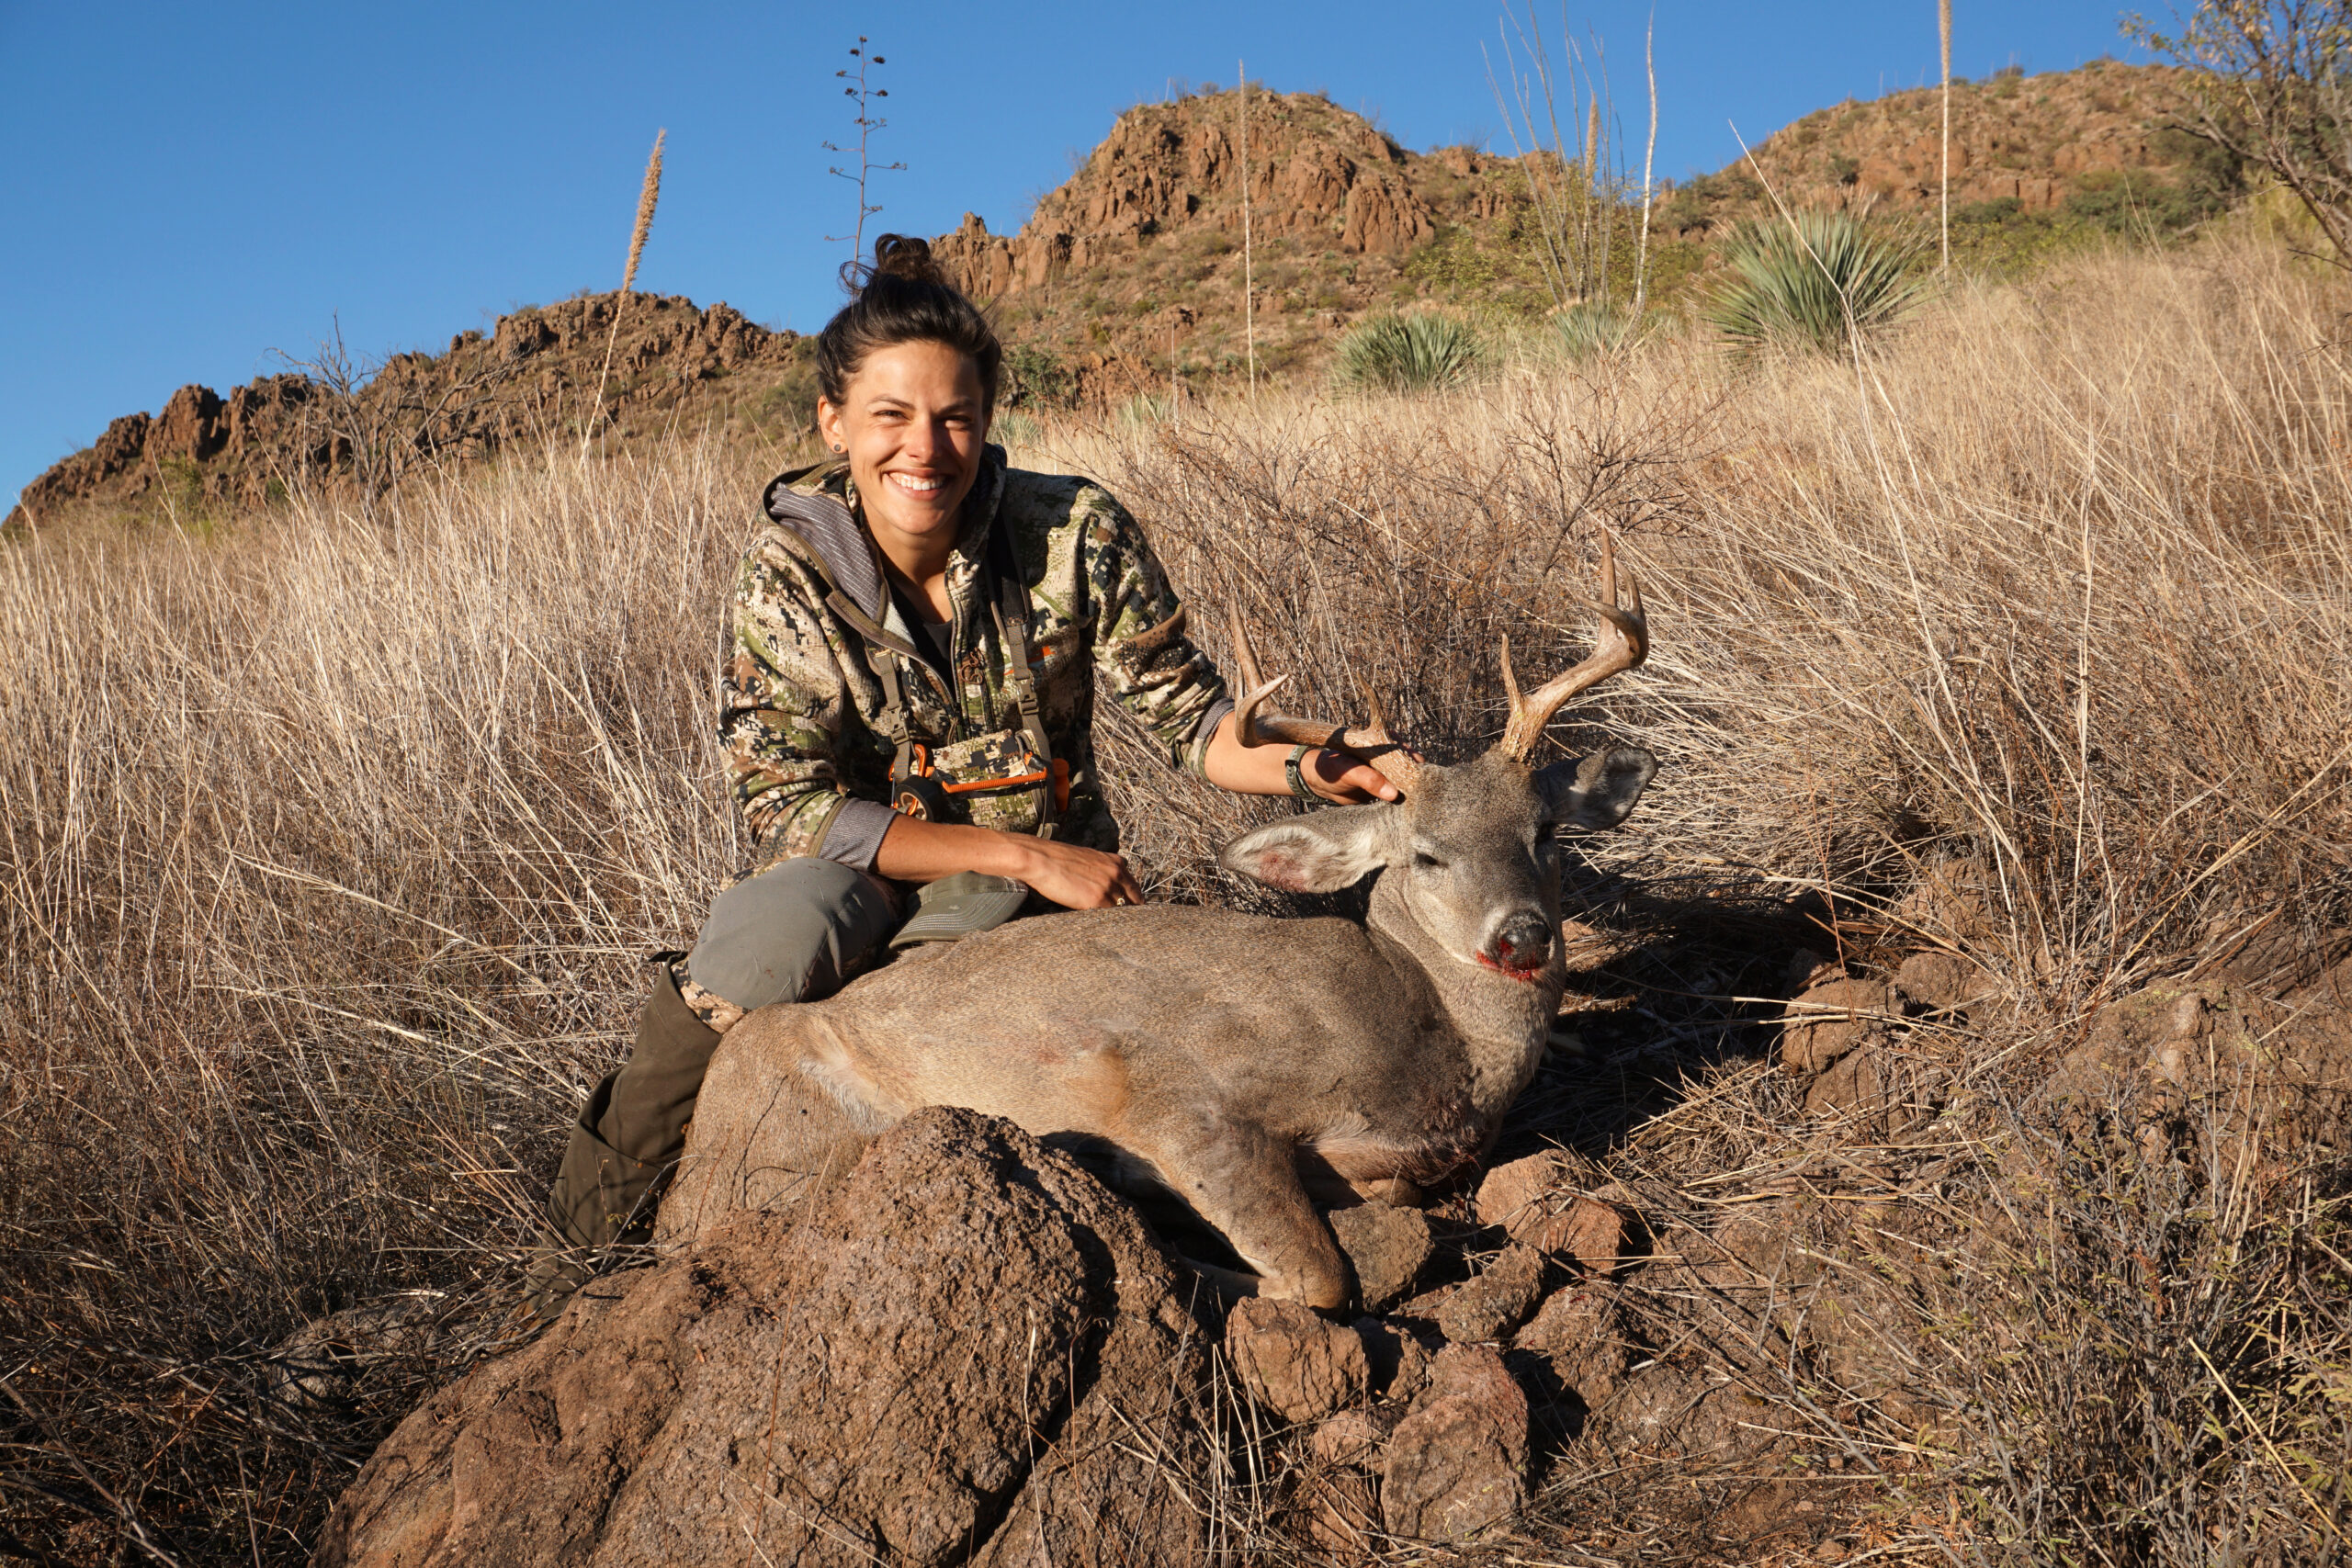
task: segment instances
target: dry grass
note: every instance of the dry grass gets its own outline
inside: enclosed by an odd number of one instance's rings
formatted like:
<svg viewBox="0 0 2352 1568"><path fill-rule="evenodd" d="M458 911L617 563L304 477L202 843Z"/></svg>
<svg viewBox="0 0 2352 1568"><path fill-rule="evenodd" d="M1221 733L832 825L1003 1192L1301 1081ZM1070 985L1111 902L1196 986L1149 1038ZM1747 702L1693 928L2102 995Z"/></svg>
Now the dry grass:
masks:
<svg viewBox="0 0 2352 1568"><path fill-rule="evenodd" d="M2324 1546L2344 1500L2340 1434L2292 1425L2346 1383L2342 1291L2324 1291L2345 1174L2307 1152L2273 1154L2262 1184L2228 1177L2226 1118L2159 1168L2114 1163L2039 1108L2036 1076L2107 998L2175 971L2259 915L2312 932L2346 924L2347 476L2342 287L2264 249L2215 245L2181 257L2094 259L2029 289L1957 296L1864 366L1803 360L1732 372L1702 348L1671 343L1571 371L1520 368L1438 399L1344 401L1272 394L1164 425L1051 426L1028 457L1095 472L1131 502L1197 605L1241 602L1306 712L1351 710L1359 671L1435 751L1469 750L1500 730L1498 634L1527 671L1575 657L1586 621L1570 599L1605 524L1643 573L1657 653L1580 722L1657 750L1667 768L1631 830L1596 847L1577 911L1597 929L1585 1057L1547 1066L1518 1137L1560 1136L1604 1160L1670 1234L1713 1235L1733 1171L1777 1179L1847 1146L1753 1058L1792 948L1805 940L1866 965L1931 939L1968 946L2003 983L1998 1019L1979 1032L1915 1033L1929 1131L1863 1162L1904 1197L1863 1229L1836 1204L1791 1217L1853 1274L1920 1421L1907 1433L1810 1338L1746 1307L1746 1375L1875 1487L1856 1539L1962 1561L2285 1561ZM573 1097L616 1052L639 990L634 957L688 934L738 851L707 728L716 610L757 475L731 455L685 443L642 466L553 455L463 482L408 486L366 526L318 499L209 537L90 530L0 552L0 940L17 984L0 1001L0 1104L16 1136L0 1157L0 1371L24 1404L0 1418L0 1547L101 1561L134 1520L179 1562L289 1560L356 1457L487 1331ZM1526 1539L1564 1558L1605 1519L1614 1561L1743 1553L1653 1467L1569 1457ZM320 1310L406 1291L433 1304L439 1330L327 1406L275 1393L263 1350ZM1261 807L1147 773L1114 738L1114 803L1164 895L1236 899L1205 852ZM1902 899L1926 865L1980 867L1991 917L1962 930ZM1702 1296L1658 1272L1649 1332L1696 1324ZM2128 1234L2182 1291L2177 1300L2106 1267ZM1934 1227L1957 1223L1985 1237L1962 1259ZM2018 1147L2041 1184L2021 1209Z"/></svg>

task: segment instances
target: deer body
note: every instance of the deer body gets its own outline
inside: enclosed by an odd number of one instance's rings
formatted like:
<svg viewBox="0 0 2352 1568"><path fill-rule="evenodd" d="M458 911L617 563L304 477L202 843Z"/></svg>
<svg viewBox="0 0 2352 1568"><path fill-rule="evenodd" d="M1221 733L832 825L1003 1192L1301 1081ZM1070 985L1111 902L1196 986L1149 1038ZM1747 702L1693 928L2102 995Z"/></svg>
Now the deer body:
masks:
<svg viewBox="0 0 2352 1568"><path fill-rule="evenodd" d="M1417 1190L1460 1173L1484 1153L1539 1062L1564 989L1556 829L1612 828L1631 809L1657 766L1645 751L1618 750L1535 770L1508 736L1504 746L1450 769L1402 757L1381 764L1405 793L1401 802L1331 809L1256 829L1220 855L1227 868L1291 892L1331 892L1379 871L1365 919L1275 919L1215 908L1164 906L1098 909L1024 919L880 969L822 1003L773 1005L746 1016L720 1043L700 1098L680 1188L662 1207L665 1235L729 1210L781 1199L842 1168L866 1137L921 1107L943 1103L1003 1116L1035 1134L1107 1155L1120 1184L1169 1190L1226 1236L1268 1292L1336 1310L1348 1294L1346 1268L1311 1199L1414 1199ZM1630 649L1613 650L1617 669L1640 658L1638 595ZM1565 701L1564 676L1519 707ZM1376 728L1349 741L1376 754L1392 744ZM1266 689L1241 705L1245 740Z"/></svg>

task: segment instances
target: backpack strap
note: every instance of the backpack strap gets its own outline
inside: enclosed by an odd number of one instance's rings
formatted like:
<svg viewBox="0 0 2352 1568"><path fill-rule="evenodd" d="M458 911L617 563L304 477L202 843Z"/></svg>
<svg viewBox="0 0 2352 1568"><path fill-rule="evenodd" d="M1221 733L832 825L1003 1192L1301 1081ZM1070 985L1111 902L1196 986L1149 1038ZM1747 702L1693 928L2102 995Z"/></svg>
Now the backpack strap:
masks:
<svg viewBox="0 0 2352 1568"><path fill-rule="evenodd" d="M1033 792L1036 804L1039 838L1052 839L1058 821L1057 775L1067 778L1067 763L1057 769L1043 720L1029 638L1032 602L1001 512L991 522L984 559L996 582L992 605L1008 677L1029 745L1043 766L1044 778Z"/></svg>

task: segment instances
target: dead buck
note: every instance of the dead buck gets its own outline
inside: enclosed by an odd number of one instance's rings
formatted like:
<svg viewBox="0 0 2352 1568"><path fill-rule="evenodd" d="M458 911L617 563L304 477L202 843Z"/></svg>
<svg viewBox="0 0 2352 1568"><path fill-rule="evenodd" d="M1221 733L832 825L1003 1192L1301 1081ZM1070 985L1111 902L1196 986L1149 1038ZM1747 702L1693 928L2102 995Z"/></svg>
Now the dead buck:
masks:
<svg viewBox="0 0 2352 1568"><path fill-rule="evenodd" d="M1646 750L1616 750L1537 767L1530 760L1555 712L1577 694L1645 660L1648 637L1637 583L1618 607L1613 561L1604 550L1600 635L1591 656L1535 691L1522 694L1501 651L1512 713L1499 744L1454 767L1424 762L1391 741L1377 711L1362 731L1261 714L1269 693L1237 617L1235 640L1247 691L1236 716L1245 744L1338 742L1368 758L1400 789L1402 801L1322 810L1261 827L1227 845L1220 863L1272 887L1306 894L1340 890L1379 870L1365 919L1266 918L1206 907L1112 908L1023 919L865 976L828 1001L760 1009L729 1032L713 1058L678 1189L662 1208L663 1236L689 1235L739 1207L775 1207L845 1167L870 1135L927 1104L968 1107L1105 1158L1120 1185L1169 1190L1224 1235L1267 1293L1335 1310L1348 1296L1348 1272L1311 1200L1407 1201L1480 1158L1539 1062L1565 987L1556 829L1608 829L1624 819L1657 769Z"/></svg>

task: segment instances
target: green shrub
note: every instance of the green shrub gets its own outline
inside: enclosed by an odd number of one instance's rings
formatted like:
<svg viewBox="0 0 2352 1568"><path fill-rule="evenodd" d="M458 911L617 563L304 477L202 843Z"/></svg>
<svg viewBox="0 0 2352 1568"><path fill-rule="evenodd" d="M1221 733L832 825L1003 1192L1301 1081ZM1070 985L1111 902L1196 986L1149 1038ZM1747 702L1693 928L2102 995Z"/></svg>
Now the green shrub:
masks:
<svg viewBox="0 0 2352 1568"><path fill-rule="evenodd" d="M1444 316L1418 313L1378 316L1348 333L1339 344L1334 378L1341 387L1403 391L1434 390L1458 383L1476 368L1483 355L1476 333L1466 324Z"/></svg>
<svg viewBox="0 0 2352 1568"><path fill-rule="evenodd" d="M1865 339L1897 318L1920 297L1922 281L1906 275L1920 248L1918 243L1873 231L1844 212L1796 213L1792 223L1744 224L1726 243L1725 259L1734 276L1719 287L1704 312L1706 320L1744 352L1777 344L1842 353L1856 332Z"/></svg>
<svg viewBox="0 0 2352 1568"><path fill-rule="evenodd" d="M1030 410L1069 407L1076 400L1076 379L1067 367L1050 351L1029 344L1016 344L1007 349L1001 362L1005 384L1000 399L1005 407Z"/></svg>
<svg viewBox="0 0 2352 1568"><path fill-rule="evenodd" d="M1582 360L1628 345L1638 332L1628 309L1606 299L1585 301L1558 310L1550 319L1560 344L1572 359Z"/></svg>
<svg viewBox="0 0 2352 1568"><path fill-rule="evenodd" d="M2225 209L2228 198L2211 184L2185 185L2154 175L2119 170L2096 172L2079 176L2064 202L2066 214L2111 234L2154 236L2176 234Z"/></svg>

